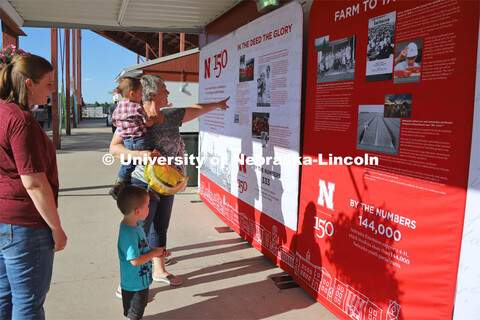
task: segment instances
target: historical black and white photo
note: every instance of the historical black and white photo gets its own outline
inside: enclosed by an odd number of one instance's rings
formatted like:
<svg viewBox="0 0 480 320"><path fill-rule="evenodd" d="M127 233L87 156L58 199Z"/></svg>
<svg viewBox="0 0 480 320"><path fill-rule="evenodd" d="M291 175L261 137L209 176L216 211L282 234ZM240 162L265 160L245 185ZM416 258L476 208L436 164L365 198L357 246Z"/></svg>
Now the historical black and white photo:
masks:
<svg viewBox="0 0 480 320"><path fill-rule="evenodd" d="M269 107L271 103L271 68L270 64L266 64L258 66L257 89L257 106L262 107Z"/></svg>
<svg viewBox="0 0 480 320"><path fill-rule="evenodd" d="M355 55L356 37L354 36L349 37L329 42L328 49L318 52L317 69L317 83L321 83L339 81L350 80L354 79L355 71Z"/></svg>
<svg viewBox="0 0 480 320"><path fill-rule="evenodd" d="M396 12L390 12L390 13L370 19L369 20L367 54L366 81L373 81L392 80L392 73L394 54L395 24L396 20Z"/></svg>

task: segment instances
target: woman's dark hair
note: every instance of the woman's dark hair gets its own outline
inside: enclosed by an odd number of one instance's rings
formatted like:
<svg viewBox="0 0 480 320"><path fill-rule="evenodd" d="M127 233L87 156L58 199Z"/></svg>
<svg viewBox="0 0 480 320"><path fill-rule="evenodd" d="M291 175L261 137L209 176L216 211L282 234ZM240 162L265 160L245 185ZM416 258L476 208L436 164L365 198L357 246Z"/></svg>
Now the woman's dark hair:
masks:
<svg viewBox="0 0 480 320"><path fill-rule="evenodd" d="M0 73L0 99L5 100L6 103L15 103L19 105L21 109L28 111L30 107L28 104L28 91L26 85L26 80L31 79L34 83L38 83L47 73L53 71L53 66L45 59L39 56L31 54L22 54L14 57L11 63L6 66Z"/></svg>

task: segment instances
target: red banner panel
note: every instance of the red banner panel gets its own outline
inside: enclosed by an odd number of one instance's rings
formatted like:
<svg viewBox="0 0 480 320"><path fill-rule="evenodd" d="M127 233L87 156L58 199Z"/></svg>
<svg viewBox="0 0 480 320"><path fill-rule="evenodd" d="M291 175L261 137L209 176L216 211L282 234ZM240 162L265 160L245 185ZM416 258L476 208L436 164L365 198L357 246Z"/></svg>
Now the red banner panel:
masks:
<svg viewBox="0 0 480 320"><path fill-rule="evenodd" d="M407 1L380 0L376 1L315 1L312 6L309 21L306 109L303 159L311 158L311 165L303 165L302 172L295 270L295 276L300 285L341 319L451 319L464 217L474 100L479 7L479 1Z"/></svg>
<svg viewBox="0 0 480 320"><path fill-rule="evenodd" d="M288 273L293 274L295 254L290 248L294 248L296 231L292 230L227 192L209 179L201 174L201 187L202 193L199 195L206 205L214 212L234 231L250 243L273 262Z"/></svg>

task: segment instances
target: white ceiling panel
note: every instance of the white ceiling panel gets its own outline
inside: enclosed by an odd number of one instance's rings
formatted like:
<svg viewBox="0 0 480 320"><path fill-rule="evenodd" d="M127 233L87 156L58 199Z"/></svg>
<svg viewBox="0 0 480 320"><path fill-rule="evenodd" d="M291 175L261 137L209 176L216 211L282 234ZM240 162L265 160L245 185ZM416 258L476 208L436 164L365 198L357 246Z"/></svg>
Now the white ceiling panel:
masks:
<svg viewBox="0 0 480 320"><path fill-rule="evenodd" d="M0 8L14 21L21 27L71 28L105 30L164 32L201 33L206 25L236 5L243 0L0 0Z"/></svg>

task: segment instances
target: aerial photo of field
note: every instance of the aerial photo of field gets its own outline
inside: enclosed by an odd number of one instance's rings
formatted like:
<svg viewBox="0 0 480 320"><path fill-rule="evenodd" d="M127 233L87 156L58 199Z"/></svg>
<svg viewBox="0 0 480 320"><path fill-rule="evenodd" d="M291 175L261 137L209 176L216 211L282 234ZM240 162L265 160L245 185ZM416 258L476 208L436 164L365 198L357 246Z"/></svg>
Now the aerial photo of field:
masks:
<svg viewBox="0 0 480 320"><path fill-rule="evenodd" d="M384 105L360 105L359 110L357 132L357 149L362 150L397 155L398 151L400 130L400 119L390 118L384 118L383 113Z"/></svg>

